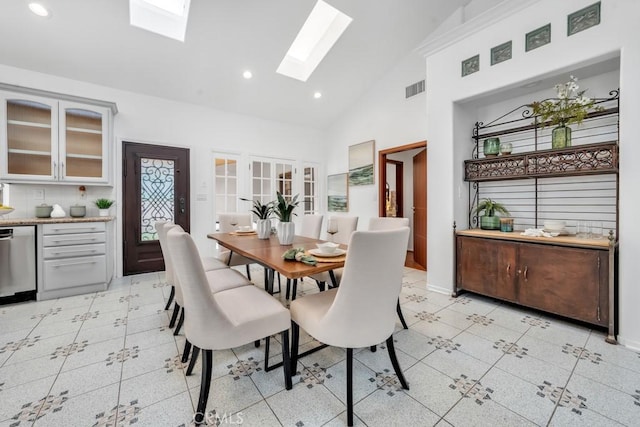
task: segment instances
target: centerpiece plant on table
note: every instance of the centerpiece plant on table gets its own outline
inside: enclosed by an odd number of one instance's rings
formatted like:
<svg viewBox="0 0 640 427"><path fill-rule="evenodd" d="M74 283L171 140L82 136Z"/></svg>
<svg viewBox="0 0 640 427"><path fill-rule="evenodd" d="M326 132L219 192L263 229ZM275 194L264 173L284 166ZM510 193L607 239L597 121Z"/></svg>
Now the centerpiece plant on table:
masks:
<svg viewBox="0 0 640 427"><path fill-rule="evenodd" d="M269 239L271 232L271 220L270 218L274 211L274 206L273 202L263 203L259 200L252 200L244 198L240 198L240 200L252 202L252 207L251 212L257 217L256 226L256 230L259 239Z"/></svg>
<svg viewBox="0 0 640 427"><path fill-rule="evenodd" d="M289 200L279 192L277 192L277 200L273 202L274 204L274 212L279 221L277 228L278 239L282 245L288 245L292 244L295 233L295 225L292 221L292 217L295 215L294 210L299 204L298 197L299 197L298 193Z"/></svg>
<svg viewBox="0 0 640 427"><path fill-rule="evenodd" d="M578 80L575 76L570 76L570 80L563 84L556 84L554 87L557 93L557 98L548 99L540 102L536 101L529 105L532 109L533 114L539 117L539 124L543 127L549 125L556 126L552 131L552 148L562 148L571 146L571 131L570 124L581 124L591 111L602 111L603 108L595 105L595 100L584 95L586 90L579 90Z"/></svg>

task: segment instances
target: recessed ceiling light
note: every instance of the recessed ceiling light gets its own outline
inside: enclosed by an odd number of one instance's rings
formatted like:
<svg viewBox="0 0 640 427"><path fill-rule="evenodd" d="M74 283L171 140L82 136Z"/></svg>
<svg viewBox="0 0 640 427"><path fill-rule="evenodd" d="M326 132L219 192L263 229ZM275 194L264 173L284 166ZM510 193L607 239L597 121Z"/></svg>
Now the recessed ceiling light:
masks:
<svg viewBox="0 0 640 427"><path fill-rule="evenodd" d="M243 72L243 77L246 79L251 79L252 77L253 76L251 71L247 70Z"/></svg>
<svg viewBox="0 0 640 427"><path fill-rule="evenodd" d="M328 52L342 35L353 19L330 5L321 0L318 0L310 14L276 71L279 73L305 82Z"/></svg>
<svg viewBox="0 0 640 427"><path fill-rule="evenodd" d="M30 10L35 14L42 17L46 17L50 14L49 10L42 5L42 4L34 2L28 4Z"/></svg>
<svg viewBox="0 0 640 427"><path fill-rule="evenodd" d="M315 99L318 99L322 97L322 93L318 91L316 91L313 96L314 96Z"/></svg>

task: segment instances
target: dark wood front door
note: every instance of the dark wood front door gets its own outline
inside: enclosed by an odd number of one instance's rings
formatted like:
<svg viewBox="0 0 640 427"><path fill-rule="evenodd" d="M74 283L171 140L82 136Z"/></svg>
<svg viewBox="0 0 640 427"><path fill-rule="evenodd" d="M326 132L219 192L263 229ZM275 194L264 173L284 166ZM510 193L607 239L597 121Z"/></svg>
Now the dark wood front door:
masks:
<svg viewBox="0 0 640 427"><path fill-rule="evenodd" d="M155 220L166 220L180 225L188 232L190 227L189 198L189 149L144 144L124 141L123 147L123 274L127 275L164 270L164 263L161 250L155 229Z"/></svg>

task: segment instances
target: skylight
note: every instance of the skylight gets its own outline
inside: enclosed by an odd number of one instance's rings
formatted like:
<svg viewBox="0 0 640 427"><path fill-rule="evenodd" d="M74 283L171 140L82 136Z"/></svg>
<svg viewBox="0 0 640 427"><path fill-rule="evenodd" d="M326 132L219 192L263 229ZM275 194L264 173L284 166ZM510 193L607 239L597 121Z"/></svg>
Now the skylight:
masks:
<svg viewBox="0 0 640 427"><path fill-rule="evenodd" d="M303 81L306 81L349 25L353 19L322 0L318 1L288 51L277 70L278 73Z"/></svg>
<svg viewBox="0 0 640 427"><path fill-rule="evenodd" d="M130 0L130 24L137 27L174 39L184 42L190 4L190 0Z"/></svg>

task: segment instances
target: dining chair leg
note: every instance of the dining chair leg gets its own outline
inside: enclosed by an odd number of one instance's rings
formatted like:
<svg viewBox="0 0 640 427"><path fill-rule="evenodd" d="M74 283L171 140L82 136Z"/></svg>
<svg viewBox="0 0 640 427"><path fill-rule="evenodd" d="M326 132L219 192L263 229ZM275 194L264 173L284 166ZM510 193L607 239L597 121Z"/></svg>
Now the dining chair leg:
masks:
<svg viewBox="0 0 640 427"><path fill-rule="evenodd" d="M395 351L393 340L393 335L391 335L386 342L389 355L395 372L397 377L401 384L404 389L409 390L409 386L403 374L398 362Z"/></svg>
<svg viewBox="0 0 640 427"><path fill-rule="evenodd" d="M186 363L189 358L189 353L190 355L192 345L189 341L188 339L184 341L186 342L185 343L182 355L181 360L182 363Z"/></svg>
<svg viewBox="0 0 640 427"><path fill-rule="evenodd" d="M185 311L183 306L180 311L180 316L177 324L173 334L175 336L179 335L179 333L183 324L184 321Z"/></svg>
<svg viewBox="0 0 640 427"><path fill-rule="evenodd" d="M336 278L335 274L333 270L330 270L329 273L330 278L332 283L332 287L334 287L334 288L339 286L339 284Z"/></svg>
<svg viewBox="0 0 640 427"><path fill-rule="evenodd" d="M291 279L287 278L286 285L286 292L285 296L286 300L288 300L290 299L291 283Z"/></svg>
<svg viewBox="0 0 640 427"><path fill-rule="evenodd" d="M299 327L293 320L291 323L291 333L292 337L291 341L291 375L294 376L297 372L298 347L299 345Z"/></svg>
<svg viewBox="0 0 640 427"><path fill-rule="evenodd" d="M408 329L408 327L404 318L401 308L399 299L398 298L397 307L397 313L402 325L404 329Z"/></svg>
<svg viewBox="0 0 640 427"><path fill-rule="evenodd" d="M292 291L291 300L292 301L296 299L297 291L297 279L293 279Z"/></svg>
<svg viewBox="0 0 640 427"><path fill-rule="evenodd" d="M212 363L213 359L212 350L206 350L202 349L202 363L201 386L197 408L194 420L197 425L201 425L204 420L206 413L206 406L209 394L212 370Z"/></svg>
<svg viewBox="0 0 640 427"><path fill-rule="evenodd" d="M347 365L347 424L349 426L353 426L353 348L347 348L347 355L346 359Z"/></svg>
<svg viewBox="0 0 640 427"><path fill-rule="evenodd" d="M321 281L317 280L316 279L316 283L320 292L324 291L326 287L326 282Z"/></svg>
<svg viewBox="0 0 640 427"><path fill-rule="evenodd" d="M181 307L180 306L176 301L174 304L174 309L172 315L172 317L169 324L169 327L172 328L174 327Z"/></svg>
<svg viewBox="0 0 640 427"><path fill-rule="evenodd" d="M194 345L191 357L188 368L185 375L189 376L191 375L197 361L199 353L200 353L200 348Z"/></svg>
<svg viewBox="0 0 640 427"><path fill-rule="evenodd" d="M170 294L167 302L165 306L165 310L167 310L169 309L171 304L173 301L175 294L175 288L172 284Z"/></svg>
<svg viewBox="0 0 640 427"><path fill-rule="evenodd" d="M265 354L264 367L264 371L267 372L269 371L268 364L269 357L270 343L270 336L267 336L265 339Z"/></svg>
<svg viewBox="0 0 640 427"><path fill-rule="evenodd" d="M264 290L268 292L269 283L268 282L269 277L268 268L265 267L264 270Z"/></svg>
<svg viewBox="0 0 640 427"><path fill-rule="evenodd" d="M246 269L247 277L250 281L251 279L250 268L249 264L246 264Z"/></svg>
<svg viewBox="0 0 640 427"><path fill-rule="evenodd" d="M256 340L254 343L254 346L257 348L261 347L260 346L260 340Z"/></svg>
<svg viewBox="0 0 640 427"><path fill-rule="evenodd" d="M289 334L288 330L281 331L282 351L282 357L283 371L285 382L286 390L292 390L292 382L291 367L289 343Z"/></svg>
<svg viewBox="0 0 640 427"><path fill-rule="evenodd" d="M371 347L370 345L370 350L371 352L375 352L377 351L377 347L376 345L372 345Z"/></svg>

